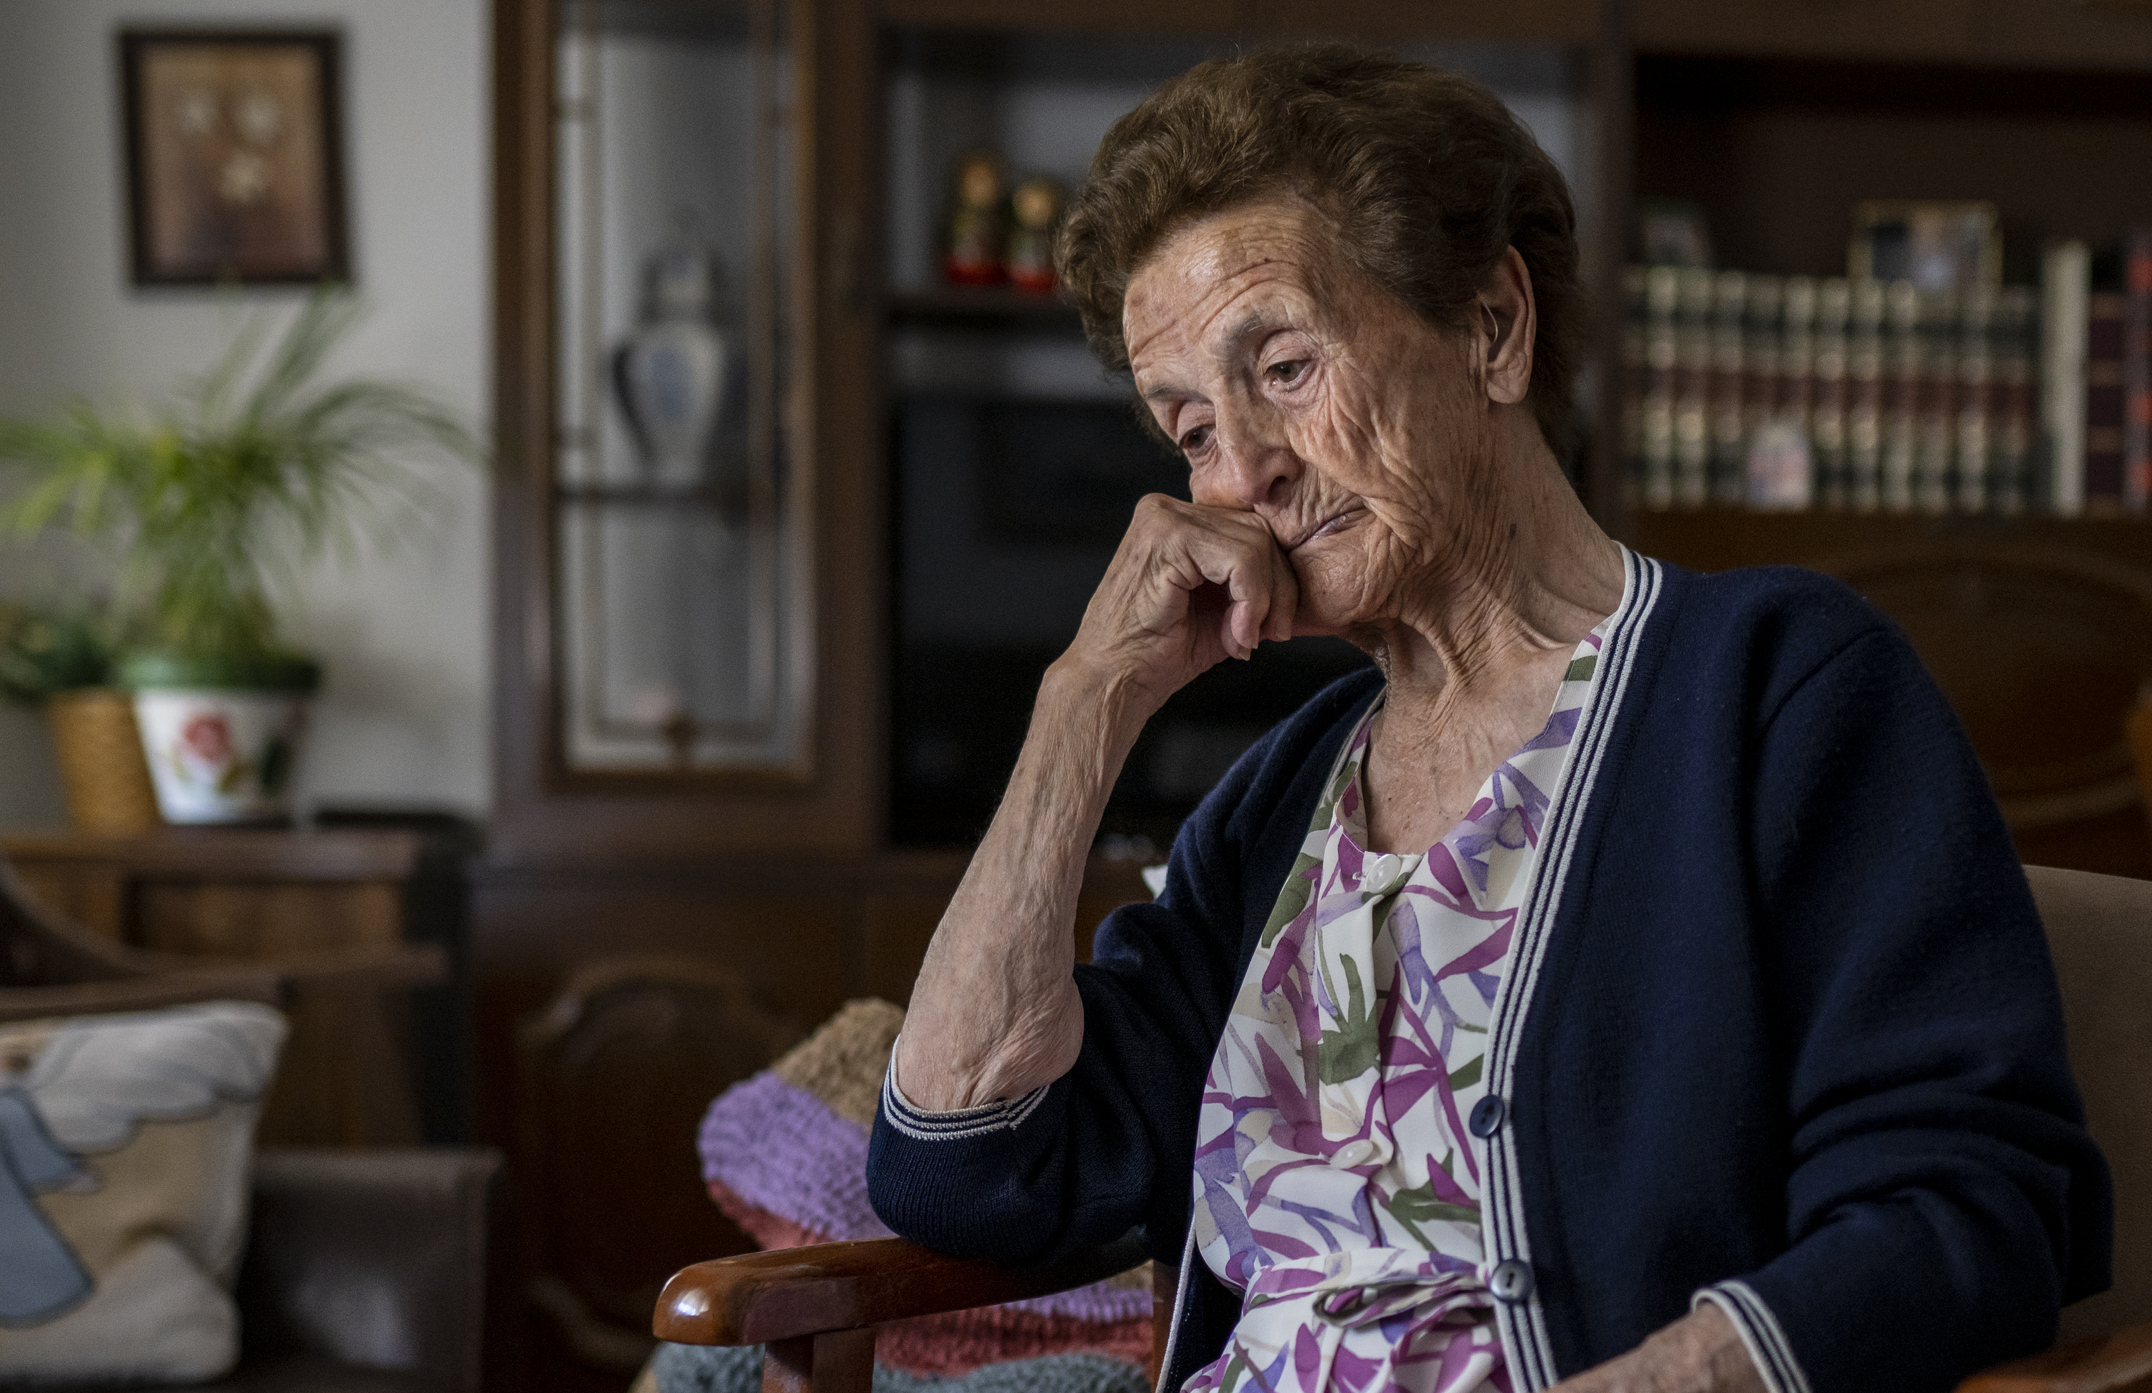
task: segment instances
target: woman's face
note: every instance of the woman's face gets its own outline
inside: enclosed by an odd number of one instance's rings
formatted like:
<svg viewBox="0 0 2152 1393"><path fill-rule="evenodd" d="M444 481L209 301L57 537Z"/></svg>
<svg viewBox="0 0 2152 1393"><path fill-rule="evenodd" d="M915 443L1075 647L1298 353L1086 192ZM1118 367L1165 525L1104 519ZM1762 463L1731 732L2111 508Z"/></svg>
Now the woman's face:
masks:
<svg viewBox="0 0 2152 1393"><path fill-rule="evenodd" d="M1125 298L1123 325L1137 391L1190 464L1193 501L1257 513L1290 558L1300 584L1299 632L1339 633L1440 605L1449 578L1493 526L1487 395L1480 389L1482 347L1475 335L1435 328L1330 252L1334 238L1323 215L1300 200L1281 199L1228 210L1178 231L1136 270Z"/></svg>

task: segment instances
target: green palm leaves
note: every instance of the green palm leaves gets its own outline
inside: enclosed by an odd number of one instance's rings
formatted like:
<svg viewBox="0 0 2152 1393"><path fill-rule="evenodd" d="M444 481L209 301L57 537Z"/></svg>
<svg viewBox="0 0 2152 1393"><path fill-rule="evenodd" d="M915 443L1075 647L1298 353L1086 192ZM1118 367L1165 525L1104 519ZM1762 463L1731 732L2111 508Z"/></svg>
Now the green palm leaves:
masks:
<svg viewBox="0 0 2152 1393"><path fill-rule="evenodd" d="M115 546L122 607L142 613L154 642L182 653L269 652L277 643L272 595L287 590L302 566L330 551L348 559L367 543L384 550L438 505L437 492L405 461L428 454L472 461L483 459L484 449L453 411L420 389L372 380L318 381L326 356L350 329L359 305L349 293L328 287L312 295L273 344L263 318L245 324L213 370L186 388L158 419L146 423L102 412L85 401L71 402L50 423L0 419L0 455L27 476L17 497L0 512L0 525L22 535L59 527Z"/></svg>

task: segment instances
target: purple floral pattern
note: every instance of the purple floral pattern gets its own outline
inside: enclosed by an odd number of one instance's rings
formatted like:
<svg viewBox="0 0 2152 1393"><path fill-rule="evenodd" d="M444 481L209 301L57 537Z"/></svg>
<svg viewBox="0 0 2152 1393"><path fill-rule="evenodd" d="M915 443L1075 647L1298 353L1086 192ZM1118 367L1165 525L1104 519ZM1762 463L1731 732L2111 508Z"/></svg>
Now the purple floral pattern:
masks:
<svg viewBox="0 0 2152 1393"><path fill-rule="evenodd" d="M1243 1295L1242 1315L1222 1356L1186 1382L1183 1393L1463 1393L1511 1388L1488 1291L1479 1212L1485 1148L1464 1123L1481 1097L1486 1034L1550 806L1596 671L1604 624L1577 645L1544 729L1493 771L1465 818L1422 856L1367 852L1362 772L1379 699L1348 741L1251 961L1205 1083L1194 1171L1196 1244L1209 1268Z"/></svg>

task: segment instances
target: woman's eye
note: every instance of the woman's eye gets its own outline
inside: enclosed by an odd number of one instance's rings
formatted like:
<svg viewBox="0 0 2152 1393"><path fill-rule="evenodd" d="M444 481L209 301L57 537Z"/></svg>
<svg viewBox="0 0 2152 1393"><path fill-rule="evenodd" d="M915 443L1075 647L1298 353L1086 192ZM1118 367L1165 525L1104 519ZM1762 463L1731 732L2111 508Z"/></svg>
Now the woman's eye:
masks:
<svg viewBox="0 0 2152 1393"><path fill-rule="evenodd" d="M1200 449L1208 440L1212 429L1208 424L1193 428L1181 436L1179 444L1184 454L1192 454Z"/></svg>
<svg viewBox="0 0 2152 1393"><path fill-rule="evenodd" d="M1266 370L1268 377L1275 383L1282 385L1290 385L1300 379L1306 371L1308 360L1297 360L1286 360L1271 364Z"/></svg>

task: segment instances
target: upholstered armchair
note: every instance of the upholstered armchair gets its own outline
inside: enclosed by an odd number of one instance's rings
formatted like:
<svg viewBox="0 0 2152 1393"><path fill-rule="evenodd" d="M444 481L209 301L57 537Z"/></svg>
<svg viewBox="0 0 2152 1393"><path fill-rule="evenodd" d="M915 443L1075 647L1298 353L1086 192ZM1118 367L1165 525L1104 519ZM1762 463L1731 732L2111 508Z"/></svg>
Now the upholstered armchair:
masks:
<svg viewBox="0 0 2152 1393"><path fill-rule="evenodd" d="M489 1270L501 1260L486 1241L500 1197L500 1153L473 1147L378 1148L265 1147L253 1157L247 1247L237 1275L242 1347L238 1367L213 1383L188 1385L204 1393L479 1393ZM282 1003L294 987L320 983L409 984L439 980L446 960L438 947L404 945L283 959L272 963L222 963L149 952L111 941L51 914L0 861L0 1024L145 1011L211 1002ZM55 1393L117 1393L150 1385L50 1382Z"/></svg>
<svg viewBox="0 0 2152 1393"><path fill-rule="evenodd" d="M2053 1351L1984 1372L1959 1387L1964 1393L2152 1393L2152 1097L2145 1092L2152 1066L2152 882L2029 866L2028 876L2047 928L2063 994L2072 1055L2094 1135L2114 1170L2116 1193L2114 1287L2064 1311L2063 1338ZM886 1322L1021 1299L1073 1288L1133 1266L1144 1256L1134 1237L1053 1266L1019 1271L944 1257L899 1239L844 1243L753 1254L696 1264L676 1274L661 1293L652 1328L660 1339L686 1345L764 1345L763 1393L868 1393L873 1368L875 1327ZM1158 1296L1152 1374L1157 1374L1177 1273L1161 1264L1153 1270Z"/></svg>

